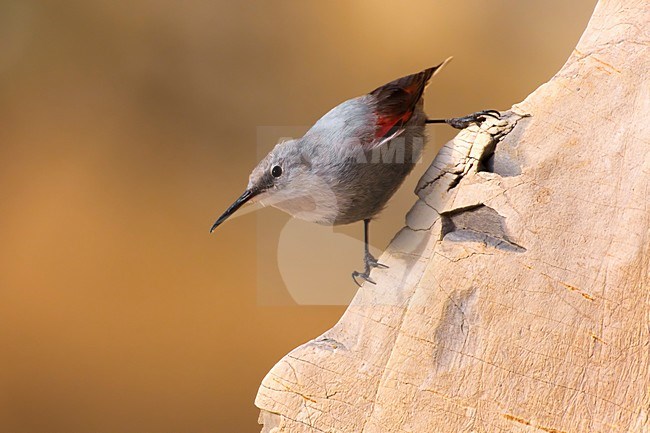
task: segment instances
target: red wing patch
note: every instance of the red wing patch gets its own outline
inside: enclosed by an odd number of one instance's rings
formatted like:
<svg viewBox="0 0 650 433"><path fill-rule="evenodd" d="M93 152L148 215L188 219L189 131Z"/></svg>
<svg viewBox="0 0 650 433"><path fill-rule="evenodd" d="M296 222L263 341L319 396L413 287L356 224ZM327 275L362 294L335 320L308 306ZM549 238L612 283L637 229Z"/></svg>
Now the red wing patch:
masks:
<svg viewBox="0 0 650 433"><path fill-rule="evenodd" d="M400 115L392 116L382 115L382 113L376 112L375 113L377 116L377 128L375 132L375 138L381 138L389 136L393 134L403 127L404 124L409 120L413 113L413 111L408 111Z"/></svg>
<svg viewBox="0 0 650 433"><path fill-rule="evenodd" d="M410 119L414 112L417 104L422 97L425 88L430 78L451 59L447 59L446 61L437 66L426 69L418 73L403 77L393 81L370 92L370 95L375 96L376 106L375 113L377 117L377 123L375 133L375 138L379 139L391 136L398 133Z"/></svg>

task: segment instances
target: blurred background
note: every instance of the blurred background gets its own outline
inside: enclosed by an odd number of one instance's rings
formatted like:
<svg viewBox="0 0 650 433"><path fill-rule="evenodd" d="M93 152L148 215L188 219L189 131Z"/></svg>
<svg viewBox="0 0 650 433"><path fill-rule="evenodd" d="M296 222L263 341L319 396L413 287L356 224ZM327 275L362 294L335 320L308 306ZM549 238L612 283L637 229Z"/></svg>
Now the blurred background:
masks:
<svg viewBox="0 0 650 433"><path fill-rule="evenodd" d="M507 109L550 78L569 56L588 20L596 0L462 1L282 1L255 2L135 0L129 2L65 0L52 2L2 0L0 10L0 433L76 433L259 432L254 397L263 375L289 350L331 328L345 309L344 305L307 305L289 293L279 271L278 238L288 218L278 210L266 209L228 221L211 237L207 232L214 219L243 191L250 169L286 130L300 133L334 105L400 76L434 65L452 54L456 58L429 86L425 104L430 117L458 116L486 108ZM361 223L323 234L355 240L355 247L339 251L335 243L286 245L285 266L310 272L297 272L293 285L314 284L314 293L337 293L310 303L341 304L355 295L349 272L361 266ZM405 213L414 202L413 187L442 144L456 133L446 126L430 126L431 143L423 161L372 228L374 246L381 251L403 223Z"/></svg>

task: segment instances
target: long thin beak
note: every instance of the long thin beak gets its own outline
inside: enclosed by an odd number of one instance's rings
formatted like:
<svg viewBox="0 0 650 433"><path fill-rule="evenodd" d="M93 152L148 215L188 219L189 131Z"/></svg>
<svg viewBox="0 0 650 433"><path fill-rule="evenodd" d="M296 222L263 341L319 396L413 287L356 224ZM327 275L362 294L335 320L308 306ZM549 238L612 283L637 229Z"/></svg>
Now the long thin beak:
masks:
<svg viewBox="0 0 650 433"><path fill-rule="evenodd" d="M242 206L257 194L254 190L248 189L219 217L210 229L210 234L222 223Z"/></svg>

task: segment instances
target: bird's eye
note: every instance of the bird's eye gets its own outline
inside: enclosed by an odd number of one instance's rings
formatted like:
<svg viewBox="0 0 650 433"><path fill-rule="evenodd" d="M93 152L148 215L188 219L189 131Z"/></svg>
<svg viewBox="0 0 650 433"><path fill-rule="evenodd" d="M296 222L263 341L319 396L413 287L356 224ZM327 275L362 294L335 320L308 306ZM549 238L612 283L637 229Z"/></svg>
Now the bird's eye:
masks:
<svg viewBox="0 0 650 433"><path fill-rule="evenodd" d="M276 178L280 177L282 173L282 169L281 167L276 165L271 170L271 175Z"/></svg>

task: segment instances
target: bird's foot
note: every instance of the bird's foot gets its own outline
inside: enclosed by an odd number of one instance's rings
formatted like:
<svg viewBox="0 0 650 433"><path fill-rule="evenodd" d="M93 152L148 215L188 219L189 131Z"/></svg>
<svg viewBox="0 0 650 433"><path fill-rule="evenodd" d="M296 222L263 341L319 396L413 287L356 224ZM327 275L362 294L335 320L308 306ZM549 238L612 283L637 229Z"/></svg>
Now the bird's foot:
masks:
<svg viewBox="0 0 650 433"><path fill-rule="evenodd" d="M377 284L370 276L370 272L372 268L388 269L388 266L378 262L376 258L369 253L367 253L364 257L365 268L364 272L355 271L352 273L352 277L355 282L358 286L362 286L357 279L358 278L362 279L372 284Z"/></svg>
<svg viewBox="0 0 650 433"><path fill-rule="evenodd" d="M360 287L362 286L362 282L361 284L357 279L358 278L362 279L372 284L376 284L376 282L371 278L370 277L369 273L369 269L366 269L363 273L358 271L356 271L352 272L352 278L356 284Z"/></svg>
<svg viewBox="0 0 650 433"><path fill-rule="evenodd" d="M486 116L498 119L500 118L500 113L495 110L484 110L462 117L448 119L444 121L454 128L459 129L465 129L470 125L474 123L479 125L486 120Z"/></svg>
<svg viewBox="0 0 650 433"><path fill-rule="evenodd" d="M390 268L388 266L378 262L378 260L373 256L369 253L367 253L364 258L364 261L367 269L374 268L386 269Z"/></svg>

